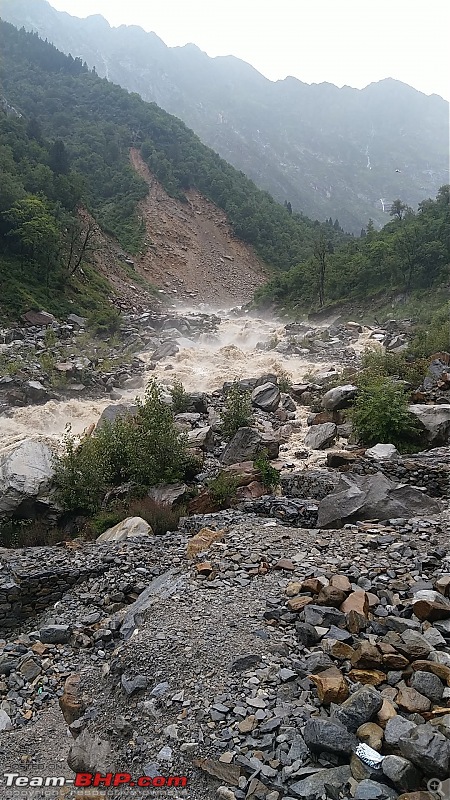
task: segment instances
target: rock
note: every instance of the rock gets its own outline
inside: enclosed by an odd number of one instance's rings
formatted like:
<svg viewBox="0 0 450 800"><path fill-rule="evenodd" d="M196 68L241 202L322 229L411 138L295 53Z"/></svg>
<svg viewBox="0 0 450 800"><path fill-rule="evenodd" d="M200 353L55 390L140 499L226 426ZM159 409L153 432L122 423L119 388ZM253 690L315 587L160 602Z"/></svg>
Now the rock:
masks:
<svg viewBox="0 0 450 800"><path fill-rule="evenodd" d="M312 598L305 596L299 595L292 598L287 602L287 606L290 611L295 612L299 612L303 610L308 604L312 603Z"/></svg>
<svg viewBox="0 0 450 800"><path fill-rule="evenodd" d="M11 730L13 727L12 722L9 716L4 710L0 708L0 732L5 731Z"/></svg>
<svg viewBox="0 0 450 800"><path fill-rule="evenodd" d="M300 781L293 783L289 788L289 794L297 798L304 800L321 800L324 796L326 792L326 786L332 787L335 797L342 796L339 794L343 791L345 797L347 785L351 778L351 771L348 765L326 769L322 769L307 777Z"/></svg>
<svg viewBox="0 0 450 800"><path fill-rule="evenodd" d="M179 352L179 346L174 342L169 340L162 343L159 347L155 349L151 356L151 361L156 362L175 355Z"/></svg>
<svg viewBox="0 0 450 800"><path fill-rule="evenodd" d="M109 742L102 740L97 736L90 734L86 728L77 738L71 747L68 755L67 762L71 770L76 773L85 772L94 773L98 772L105 776L109 772L114 772L114 767L112 763L112 756Z"/></svg>
<svg viewBox="0 0 450 800"><path fill-rule="evenodd" d="M116 525L108 529L97 538L96 542L106 542L121 541L129 537L144 536L152 535L153 531L148 523L140 517L129 517Z"/></svg>
<svg viewBox="0 0 450 800"><path fill-rule="evenodd" d="M440 509L439 503L419 490L409 486L396 484L380 473L364 476L346 474L341 476L340 482L332 492L319 503L318 527L322 528L339 526L347 521L369 519L410 518L416 515L430 515L439 513Z"/></svg>
<svg viewBox="0 0 450 800"><path fill-rule="evenodd" d="M312 752L329 752L344 755L349 755L358 743L357 738L335 719L317 718L310 718L306 723L304 731L304 738L305 742Z"/></svg>
<svg viewBox="0 0 450 800"><path fill-rule="evenodd" d="M399 453L395 446L391 444L379 444L367 449L365 452L365 456L376 461L381 461L395 459L400 457Z"/></svg>
<svg viewBox="0 0 450 800"><path fill-rule="evenodd" d="M34 311L28 311L22 315L22 319L33 326L40 327L44 327L52 324L56 322L56 318L51 314L47 312L43 311L38 312Z"/></svg>
<svg viewBox="0 0 450 800"><path fill-rule="evenodd" d="M322 405L325 409L333 411L347 408L352 402L356 396L357 392L357 387L350 384L348 384L331 389L325 393L322 399Z"/></svg>
<svg viewBox="0 0 450 800"><path fill-rule="evenodd" d="M311 449L316 450L326 448L334 443L337 433L337 426L332 423L323 423L325 424L316 425L309 428L304 441L305 445Z"/></svg>
<svg viewBox="0 0 450 800"><path fill-rule="evenodd" d="M397 755L388 755L383 759L382 766L383 774L394 784L397 789L404 791L412 791L418 789L421 783L420 774L411 762Z"/></svg>
<svg viewBox="0 0 450 800"><path fill-rule="evenodd" d="M130 404L113 404L106 407L103 411L97 423L97 428L99 428L105 423L113 423L118 418L123 418L130 415L135 416L137 412L137 406Z"/></svg>
<svg viewBox="0 0 450 800"><path fill-rule="evenodd" d="M59 700L59 705L66 723L70 726L73 722L81 717L85 709L85 704L81 695L80 686L81 676L78 674L71 674L66 680L64 686L64 691Z"/></svg>
<svg viewBox="0 0 450 800"><path fill-rule="evenodd" d="M267 412L274 412L278 407L280 403L281 395L279 388L275 384L267 382L254 388L251 397L252 406L253 405Z"/></svg>
<svg viewBox="0 0 450 800"><path fill-rule="evenodd" d="M363 724L357 729L356 733L361 742L367 744L372 748L378 751L381 751L384 735L384 731L380 726L372 722L368 722Z"/></svg>
<svg viewBox="0 0 450 800"><path fill-rule="evenodd" d="M438 704L442 699L444 691L444 687L439 677L429 672L425 672L418 670L412 674L410 682L411 687L412 687L423 696L427 697L433 703Z"/></svg>
<svg viewBox="0 0 450 800"><path fill-rule="evenodd" d="M436 591L428 590L417 591L413 598L413 610L416 617L421 620L428 620L432 622L442 619L446 619L450 617L450 601L446 599L443 595Z"/></svg>
<svg viewBox="0 0 450 800"><path fill-rule="evenodd" d="M395 790L388 786L366 778L359 783L353 796L354 800L397 800L398 794Z"/></svg>
<svg viewBox="0 0 450 800"><path fill-rule="evenodd" d="M71 314L67 316L67 321L72 324L76 325L77 327L81 328L85 327L85 326L87 322L87 318L75 314Z"/></svg>
<svg viewBox="0 0 450 800"><path fill-rule="evenodd" d="M147 492L147 496L149 497L157 503L171 507L184 498L188 489L185 483L177 483L175 484L161 484L155 487L150 488Z"/></svg>
<svg viewBox="0 0 450 800"><path fill-rule="evenodd" d="M384 735L386 744L390 746L397 746L399 741L402 736L408 735L411 731L415 730L416 726L412 721L408 720L404 717L397 714L392 718L387 721L385 728Z"/></svg>
<svg viewBox="0 0 450 800"><path fill-rule="evenodd" d="M333 666L323 671L316 675L311 674L307 676L316 686L320 702L325 705L329 705L332 703L342 703L348 697L349 691L348 686L343 675L340 670Z"/></svg>
<svg viewBox="0 0 450 800"><path fill-rule="evenodd" d="M206 552L213 543L219 541L224 538L226 531L224 530L214 530L204 527L188 541L186 551L187 558L191 559L200 553Z"/></svg>
<svg viewBox="0 0 450 800"><path fill-rule="evenodd" d="M39 638L42 643L49 644L66 644L69 640L72 629L70 625L49 625L39 630Z"/></svg>
<svg viewBox="0 0 450 800"><path fill-rule="evenodd" d="M33 403L44 403L48 401L51 397L51 395L47 389L43 385L40 381L26 381L23 387L27 400Z"/></svg>
<svg viewBox="0 0 450 800"><path fill-rule="evenodd" d="M350 611L354 611L364 616L367 616L369 609L369 601L367 593L363 591L354 591L345 599L340 608L343 613L348 614Z"/></svg>
<svg viewBox="0 0 450 800"><path fill-rule="evenodd" d="M372 720L372 719L381 708L383 699L380 693L373 686L368 685L359 689L348 697L339 708L334 709L331 717L350 731L355 732L361 725Z"/></svg>
<svg viewBox="0 0 450 800"><path fill-rule="evenodd" d="M253 460L261 447L262 439L261 435L254 428L248 427L243 427L238 430L235 435L228 444L221 456L221 460L222 464L229 465L236 464L243 461Z"/></svg>
<svg viewBox="0 0 450 800"><path fill-rule="evenodd" d="M423 432L429 446L437 447L441 445L447 445L450 441L450 404L429 405L413 404L408 407L411 414L415 416Z"/></svg>
<svg viewBox="0 0 450 800"><path fill-rule="evenodd" d="M197 447L203 449L208 449L213 441L213 432L211 426L204 426L206 427L195 428L187 433L187 444L188 448Z"/></svg>
<svg viewBox="0 0 450 800"><path fill-rule="evenodd" d="M448 777L450 764L450 740L446 739L441 733L435 732L429 724L426 724L417 726L401 736L398 743L401 754L407 759L414 763L417 767L430 776L444 779Z"/></svg>
<svg viewBox="0 0 450 800"><path fill-rule="evenodd" d="M29 439L20 443L8 446L0 452L0 519L18 511L21 505L26 505L27 517L32 518L34 514L33 508L36 503L49 503L50 484L54 474L53 457L53 450L45 443L38 440Z"/></svg>
<svg viewBox="0 0 450 800"><path fill-rule="evenodd" d="M129 697L147 688L148 684L148 678L144 675L138 675L132 678L128 679L123 674L121 677L121 685L127 697Z"/></svg>

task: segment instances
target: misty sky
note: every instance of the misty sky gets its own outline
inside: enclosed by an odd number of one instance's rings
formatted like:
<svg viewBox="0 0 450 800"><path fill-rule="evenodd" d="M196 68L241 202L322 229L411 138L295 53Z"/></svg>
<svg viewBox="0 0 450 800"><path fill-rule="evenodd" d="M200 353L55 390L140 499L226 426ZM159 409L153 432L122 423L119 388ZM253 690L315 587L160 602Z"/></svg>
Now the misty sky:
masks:
<svg viewBox="0 0 450 800"><path fill-rule="evenodd" d="M275 80L292 75L308 83L328 81L339 86L348 85L361 88L374 81L389 77L404 81L427 94L436 93L450 100L450 61L449 56L450 0L309 0L277 0L268 4L261 0L117 0L50 0L51 6L81 17L100 12L112 25L134 24L156 32L169 47L194 42L211 56L232 54L250 63L270 79Z"/></svg>

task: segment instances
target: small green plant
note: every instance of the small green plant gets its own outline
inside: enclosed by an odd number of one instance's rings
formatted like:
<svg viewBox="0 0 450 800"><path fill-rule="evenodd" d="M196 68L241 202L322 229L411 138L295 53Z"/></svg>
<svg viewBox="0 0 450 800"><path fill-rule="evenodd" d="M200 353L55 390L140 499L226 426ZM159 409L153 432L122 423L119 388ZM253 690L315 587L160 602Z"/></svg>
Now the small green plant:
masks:
<svg viewBox="0 0 450 800"><path fill-rule="evenodd" d="M239 478L228 474L224 472L220 472L217 476L209 481L207 485L212 499L219 509L228 508L235 499L236 497L236 491L239 485Z"/></svg>
<svg viewBox="0 0 450 800"><path fill-rule="evenodd" d="M0 526L0 547L13 548L44 546L50 546L55 544L65 538L63 532L52 526L43 520L23 519L10 519L3 522Z"/></svg>
<svg viewBox="0 0 450 800"><path fill-rule="evenodd" d="M409 452L417 446L419 439L419 431L418 424L414 417L408 410L408 401L403 387L388 377L371 375L368 379L359 381L359 391L353 408L350 412L355 433L362 443L369 446L379 443L392 443L400 452Z"/></svg>
<svg viewBox="0 0 450 800"><path fill-rule="evenodd" d="M426 359L422 359L413 358L404 353L397 354L388 351L374 350L366 350L363 354L362 358L363 378L365 381L378 377L395 377L408 383L415 387L421 384L428 368L428 363Z"/></svg>
<svg viewBox="0 0 450 800"><path fill-rule="evenodd" d="M55 367L55 359L53 355L49 353L43 353L40 358L41 367L43 371L51 375Z"/></svg>
<svg viewBox="0 0 450 800"><path fill-rule="evenodd" d="M172 409L175 414L183 413L187 412L191 404L189 394L185 391L182 381L176 379L170 391L172 399Z"/></svg>
<svg viewBox="0 0 450 800"><path fill-rule="evenodd" d="M50 348L55 346L57 342L57 339L55 331L51 328L48 328L45 333L44 338L44 343L47 348Z"/></svg>
<svg viewBox="0 0 450 800"><path fill-rule="evenodd" d="M117 333L120 329L121 321L121 317L119 313L116 309L106 307L90 314L87 320L87 325L92 334L99 336L108 336Z"/></svg>
<svg viewBox="0 0 450 800"><path fill-rule="evenodd" d="M251 400L251 393L240 389L238 382L235 381L229 389L226 396L225 407L222 423L222 430L226 439L231 439L235 434L239 428L251 426L253 422Z"/></svg>
<svg viewBox="0 0 450 800"><path fill-rule="evenodd" d="M278 371L278 386L281 392L285 393L289 393L292 388L293 382L291 376L284 370L281 367Z"/></svg>
<svg viewBox="0 0 450 800"><path fill-rule="evenodd" d="M272 490L278 486L280 482L280 472L273 467L270 463L267 452L266 450L262 450L253 461L253 467L258 471L262 483L267 489Z"/></svg>

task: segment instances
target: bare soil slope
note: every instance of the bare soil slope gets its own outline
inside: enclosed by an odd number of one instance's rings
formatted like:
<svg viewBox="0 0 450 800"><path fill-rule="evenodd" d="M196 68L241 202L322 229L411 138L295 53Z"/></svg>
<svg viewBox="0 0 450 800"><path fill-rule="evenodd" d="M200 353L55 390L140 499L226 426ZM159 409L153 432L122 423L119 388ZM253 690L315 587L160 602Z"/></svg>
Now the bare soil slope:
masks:
<svg viewBox="0 0 450 800"><path fill-rule="evenodd" d="M245 302L251 299L254 290L266 280L266 269L251 247L238 240L234 235L224 212L193 189L187 193L188 203L184 204L170 197L150 171L135 148L130 153L131 164L149 185L149 192L140 209L147 230L146 251L135 260L135 268L152 284L174 298L207 303Z"/></svg>

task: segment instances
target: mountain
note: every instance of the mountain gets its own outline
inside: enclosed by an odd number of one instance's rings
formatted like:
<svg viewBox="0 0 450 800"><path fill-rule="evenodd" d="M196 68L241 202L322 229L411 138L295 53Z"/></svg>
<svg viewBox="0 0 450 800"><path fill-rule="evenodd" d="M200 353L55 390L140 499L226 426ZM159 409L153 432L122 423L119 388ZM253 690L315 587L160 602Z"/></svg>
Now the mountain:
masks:
<svg viewBox="0 0 450 800"><path fill-rule="evenodd" d="M413 208L425 197L433 196L448 177L448 146L449 104L437 95L427 96L396 80L387 79L358 90L348 87L338 88L328 83L308 85L292 77L276 82L269 81L248 64L232 56L211 58L192 44L174 48L167 47L158 36L135 26L112 27L99 15L79 19L55 10L44 0L2 0L1 17L17 26L36 31L63 51L82 58L101 75L154 103L182 119L208 145L282 203L290 202L293 208L312 218L337 218L344 229L358 234L371 217L378 227L386 223L390 205L397 197Z"/></svg>

